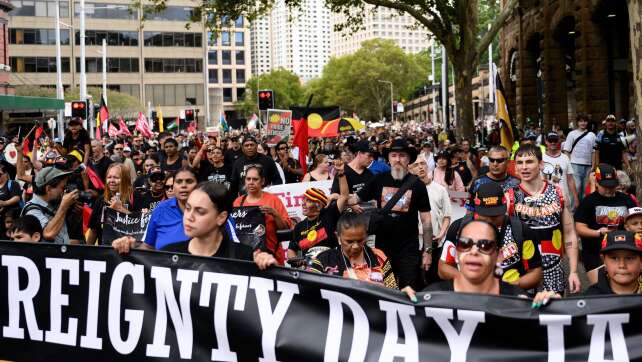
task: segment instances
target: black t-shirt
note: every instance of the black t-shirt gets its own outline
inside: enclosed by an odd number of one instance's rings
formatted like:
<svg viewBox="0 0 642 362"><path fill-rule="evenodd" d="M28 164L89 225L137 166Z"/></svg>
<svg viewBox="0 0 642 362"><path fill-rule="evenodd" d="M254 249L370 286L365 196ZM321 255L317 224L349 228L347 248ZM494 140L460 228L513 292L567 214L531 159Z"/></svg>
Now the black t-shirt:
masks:
<svg viewBox="0 0 642 362"><path fill-rule="evenodd" d="M617 191L614 197L605 197L595 191L584 199L579 205L575 213L575 221L583 223L593 230L597 230L602 227L621 228L624 222L624 217L628 214L628 209L636 206L633 200L627 195ZM602 264L599 254L601 247L602 237L581 237L582 249L582 259L587 271L594 269Z"/></svg>
<svg viewBox="0 0 642 362"><path fill-rule="evenodd" d="M294 173L290 172L285 169L283 169L284 174L285 178L285 183L295 183L299 182L299 176ZM293 159L294 158L288 158L287 162L288 166L292 169L296 169L300 168L299 163L298 161Z"/></svg>
<svg viewBox="0 0 642 362"><path fill-rule="evenodd" d="M90 142L90 137L88 132L84 129L80 129L80 130L76 138L73 138L71 132L67 132L64 138L63 143L63 148L70 152L76 149L82 151L84 154L85 150L85 145L89 145L91 141Z"/></svg>
<svg viewBox="0 0 642 362"><path fill-rule="evenodd" d="M233 242L229 237L225 231L221 244L216 252L210 257L214 257L230 259L252 261L253 259L253 251L249 246L239 243ZM162 251L190 254L188 248L190 240L181 242L168 244L160 249Z"/></svg>
<svg viewBox="0 0 642 362"><path fill-rule="evenodd" d="M232 169L230 165L224 164L220 167L216 167L208 160L201 160L198 171L198 178L199 182L207 181L211 181L217 183L224 184L229 190L232 176Z"/></svg>
<svg viewBox="0 0 642 362"><path fill-rule="evenodd" d="M500 250L503 259L501 266L504 272L502 278L503 282L514 282L531 270L542 266L542 260L539 248L539 241L536 234L529 226L517 219L513 221L521 223L522 232L522 236L518 238L514 237L510 219L506 215L503 226L500 231L500 240L499 244ZM453 248L457 243L456 239L463 222L467 218L471 216L466 216L454 221L448 228L445 241L447 249L451 244ZM450 254L442 258L447 263L452 265L454 256Z"/></svg>
<svg viewBox="0 0 642 362"><path fill-rule="evenodd" d="M139 190L145 190L149 188L148 182L148 175L139 175L135 180L133 186L134 189Z"/></svg>
<svg viewBox="0 0 642 362"><path fill-rule="evenodd" d="M622 142L621 138L617 132L611 134L605 131L600 131L596 138L595 149L599 151L599 162L608 164L617 169L622 169L622 155L625 149L626 149Z"/></svg>
<svg viewBox="0 0 642 362"><path fill-rule="evenodd" d="M228 165L232 166L237 159L243 155L243 154L240 148L237 150L229 149L225 151L224 156L224 163Z"/></svg>
<svg viewBox="0 0 642 362"><path fill-rule="evenodd" d="M336 203L332 203L321 211L319 217L313 221L306 219L296 224L293 229L292 234L292 238L288 248L296 252L301 250L304 255L312 247L320 246L333 248L337 246L338 242L335 233L337 222L341 214Z"/></svg>
<svg viewBox="0 0 642 362"><path fill-rule="evenodd" d="M414 183L399 200L389 213L383 217L377 231L376 239L378 244L382 242L384 245L388 243L398 244L406 242L416 243L418 248L418 212L430 212L430 206L429 199L426 187L419 179L415 179ZM391 199L404 182L413 175L408 174L403 180L397 180L393 179L390 172L385 172L377 175L363 188L358 193L358 197L362 201L376 200L378 209L385 207L387 201Z"/></svg>
<svg viewBox="0 0 642 362"><path fill-rule="evenodd" d="M154 196L149 190L142 190L134 193L132 211L141 211L146 208L150 212L162 201L166 198L163 191L158 196Z"/></svg>
<svg viewBox="0 0 642 362"><path fill-rule="evenodd" d="M349 187L349 192L352 194L358 193L362 189L364 188L369 181L373 179L374 175L369 169L365 168L361 174L359 174L348 165L345 165L344 170L345 177ZM331 189L331 193L340 193L339 178L335 177Z"/></svg>
<svg viewBox="0 0 642 362"><path fill-rule="evenodd" d="M0 189L0 200L6 201L16 196L21 197L22 193L22 190L20 185L17 181L13 180L8 180ZM19 202L11 206L4 207L1 213L3 214L7 211L11 209L18 208L19 206Z"/></svg>
<svg viewBox="0 0 642 362"><path fill-rule="evenodd" d="M163 159L160 163L161 171L167 174L168 173L175 173L181 169L183 165L183 158L179 153L179 156L175 162L171 164L169 164L167 159Z"/></svg>
<svg viewBox="0 0 642 362"><path fill-rule="evenodd" d="M92 160L90 164L90 165L94 170L103 182L105 182L106 178L106 173L108 168L113 162L109 157L105 156L104 156L97 162Z"/></svg>
<svg viewBox="0 0 642 362"><path fill-rule="evenodd" d="M468 167L466 161L460 161L456 167L455 166L455 170L459 173L460 177L461 178L464 185L468 185L472 179L473 178L471 170Z"/></svg>
<svg viewBox="0 0 642 362"><path fill-rule="evenodd" d="M505 296L527 296L527 293L522 289L515 285L510 284L499 280L499 294ZM454 280L446 280L440 282L434 283L422 290L424 291L445 291L454 292Z"/></svg>
<svg viewBox="0 0 642 362"><path fill-rule="evenodd" d="M244 155L238 158L235 162L233 167L231 187L232 195L237 195L239 192L244 193L244 186L243 188L245 174L246 170L253 165L261 165L263 169L263 173L265 181L265 186L282 184L283 182L279 174L274 161L270 158L262 154L258 154L251 158Z"/></svg>

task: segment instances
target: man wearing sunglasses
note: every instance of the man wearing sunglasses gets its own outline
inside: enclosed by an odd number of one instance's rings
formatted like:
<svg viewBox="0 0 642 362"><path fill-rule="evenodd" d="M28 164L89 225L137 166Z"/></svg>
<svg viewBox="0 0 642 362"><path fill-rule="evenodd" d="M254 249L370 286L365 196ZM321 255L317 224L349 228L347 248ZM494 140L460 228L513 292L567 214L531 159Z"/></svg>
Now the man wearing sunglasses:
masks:
<svg viewBox="0 0 642 362"><path fill-rule="evenodd" d="M499 265L502 271L498 273L504 282L516 285L525 290L534 288L540 283L542 276L542 261L538 247L539 243L537 236L530 228L516 217L511 218L506 215L507 211L506 200L502 188L496 183L482 184L473 196L473 204L476 205L475 212L453 222L449 228L442 249L438 269L439 276L443 279L455 279L461 271L457 269L457 255L456 248L458 236L461 232L462 227L472 220L479 220L490 223L496 227L499 231L497 242L500 249L500 256Z"/></svg>
<svg viewBox="0 0 642 362"><path fill-rule="evenodd" d="M474 197L473 197L481 185L488 183L497 183L505 191L518 185L520 180L508 174L507 170L509 157L509 151L501 145L492 146L488 153L489 165L489 171L484 174L478 175L471 183L469 190L471 196L465 206L468 212L470 213L475 211Z"/></svg>
<svg viewBox="0 0 642 362"><path fill-rule="evenodd" d="M285 179L285 183L296 183L300 180L303 175L303 170L300 165L298 161L291 157L289 152L290 148L287 142L283 141L279 141L276 146L277 154L277 158L276 160L282 169Z"/></svg>
<svg viewBox="0 0 642 362"><path fill-rule="evenodd" d="M132 211L141 211L148 212L153 210L159 203L165 199L165 176L159 166L155 166L147 176L148 185L146 189L138 190L134 194L134 199L133 204L138 206Z"/></svg>

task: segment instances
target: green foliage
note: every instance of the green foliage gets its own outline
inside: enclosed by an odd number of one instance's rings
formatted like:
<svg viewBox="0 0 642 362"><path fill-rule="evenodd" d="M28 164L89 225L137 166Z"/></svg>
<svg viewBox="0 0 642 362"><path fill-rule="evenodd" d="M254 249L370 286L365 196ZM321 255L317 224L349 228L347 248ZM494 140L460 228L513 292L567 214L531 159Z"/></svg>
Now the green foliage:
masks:
<svg viewBox="0 0 642 362"><path fill-rule="evenodd" d="M135 117L140 111L144 111L144 107L137 99L128 94L115 91L107 90L107 98L108 106L111 115L117 116L121 115L126 118ZM52 87L42 87L34 85L18 85L16 88L16 95L25 96L31 96L56 98L56 90ZM80 99L79 88L70 88L65 91L64 98L66 102ZM97 87L89 87L87 90L88 94L92 96L92 102L99 104L102 89Z"/></svg>
<svg viewBox="0 0 642 362"><path fill-rule="evenodd" d="M257 98L257 90L262 89L270 89L274 91L275 96L275 105L276 109L289 109L290 106L304 103L304 89L298 76L290 71L281 68L257 77L253 77L248 80L246 84L246 89L245 98L236 104L237 109L247 116L253 113L258 113Z"/></svg>
<svg viewBox="0 0 642 362"><path fill-rule="evenodd" d="M306 94L314 94L313 105L338 105L349 114L355 112L364 119L373 120L380 120L385 114L389 119L390 99L390 85L379 80L388 81L393 83L394 100L399 101L408 99L419 85L423 85L427 78L429 64L417 56L405 54L392 40L375 39L361 43L362 47L355 53L338 58L332 58L325 67L321 79L310 81L306 90Z"/></svg>

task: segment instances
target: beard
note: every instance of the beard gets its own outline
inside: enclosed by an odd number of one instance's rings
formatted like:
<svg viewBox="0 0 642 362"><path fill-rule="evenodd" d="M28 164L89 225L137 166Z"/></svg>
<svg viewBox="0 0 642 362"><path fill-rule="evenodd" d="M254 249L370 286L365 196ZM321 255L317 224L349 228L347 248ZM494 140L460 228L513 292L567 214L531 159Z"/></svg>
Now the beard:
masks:
<svg viewBox="0 0 642 362"><path fill-rule="evenodd" d="M408 173L407 169L400 165L395 165L391 167L391 175L394 180L402 180Z"/></svg>

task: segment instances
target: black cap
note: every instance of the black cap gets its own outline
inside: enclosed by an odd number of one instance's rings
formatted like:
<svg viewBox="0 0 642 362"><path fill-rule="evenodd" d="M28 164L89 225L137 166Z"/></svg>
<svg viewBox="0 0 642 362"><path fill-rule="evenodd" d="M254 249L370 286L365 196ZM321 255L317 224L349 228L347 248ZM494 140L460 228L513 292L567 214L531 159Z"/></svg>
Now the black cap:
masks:
<svg viewBox="0 0 642 362"><path fill-rule="evenodd" d="M505 214L507 210L505 197L501 186L495 182L490 182L480 185L475 194L473 201L476 213L483 216L499 216Z"/></svg>
<svg viewBox="0 0 642 362"><path fill-rule="evenodd" d="M71 119L70 120L68 124L69 126L76 125L82 125L82 119L79 117L75 117Z"/></svg>
<svg viewBox="0 0 642 362"><path fill-rule="evenodd" d="M417 150L408 143L407 139L403 138L397 138L392 141L390 147L386 151L385 158L387 159L390 152L404 152L408 154L411 163L415 163L418 154Z"/></svg>
<svg viewBox="0 0 642 362"><path fill-rule="evenodd" d="M607 233L604 237L602 241L600 253L606 253L610 251L617 250L630 250L635 252L642 253L642 240L639 234L629 231L619 230Z"/></svg>
<svg viewBox="0 0 642 362"><path fill-rule="evenodd" d="M377 151L371 146L370 142L366 141L358 141L352 145L352 149L353 149L355 153L360 152L365 152L373 154Z"/></svg>
<svg viewBox="0 0 642 362"><path fill-rule="evenodd" d="M595 174L595 178L599 185L606 187L615 187L619 185L619 181L617 178L617 174L616 169L612 166L608 164L601 163L596 167Z"/></svg>
<svg viewBox="0 0 642 362"><path fill-rule="evenodd" d="M547 133L546 138L546 140L550 142L551 141L558 141L560 138L559 134L556 132L550 131L552 132Z"/></svg>

